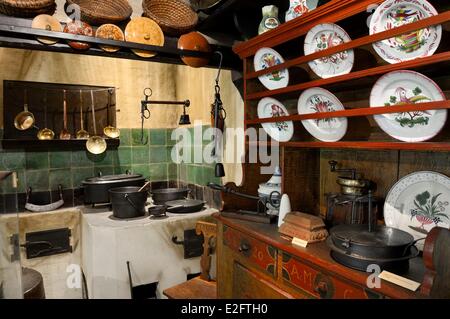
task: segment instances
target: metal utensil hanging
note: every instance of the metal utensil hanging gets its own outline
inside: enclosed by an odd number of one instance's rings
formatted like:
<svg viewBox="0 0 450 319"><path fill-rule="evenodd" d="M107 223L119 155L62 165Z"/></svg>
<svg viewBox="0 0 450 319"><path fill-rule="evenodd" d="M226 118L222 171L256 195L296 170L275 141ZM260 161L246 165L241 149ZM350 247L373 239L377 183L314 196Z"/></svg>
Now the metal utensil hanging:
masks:
<svg viewBox="0 0 450 319"><path fill-rule="evenodd" d="M89 134L84 128L83 113L83 103L82 94L82 90L80 90L80 130L77 131L76 136L77 139L88 139L90 135Z"/></svg>
<svg viewBox="0 0 450 319"><path fill-rule="evenodd" d="M214 129L214 146L210 155L217 158L215 168L215 177L224 177L225 175L224 167L221 161L221 151L219 151L220 143L218 131L220 131L220 136L223 136L224 127L225 127L226 112L221 101L219 81L222 65L223 58L223 54L219 51L215 51L214 53L220 55L220 60L218 72L215 82L215 99L212 105L211 118L212 125Z"/></svg>
<svg viewBox="0 0 450 319"><path fill-rule="evenodd" d="M41 129L37 134L38 139L41 140L53 140L55 135L55 134L52 130L47 127L47 91L45 92L44 105L44 124L45 128Z"/></svg>
<svg viewBox="0 0 450 319"><path fill-rule="evenodd" d="M107 126L103 129L104 135L110 138L116 138L120 137L120 130L116 127L115 127L110 124L110 117L109 115L111 103L111 96L113 93L112 89L108 90L108 95L107 114Z"/></svg>
<svg viewBox="0 0 450 319"><path fill-rule="evenodd" d="M24 110L18 114L16 116L14 122L16 129L23 131L27 130L32 127L34 126L35 120L34 116L28 109L28 96L26 88L24 91Z"/></svg>
<svg viewBox="0 0 450 319"><path fill-rule="evenodd" d="M71 139L71 135L67 128L67 105L66 94L66 90L63 90L63 128L60 133L59 138L62 140L67 140Z"/></svg>
<svg viewBox="0 0 450 319"><path fill-rule="evenodd" d="M92 115L94 131L94 136L89 137L89 138L86 143L86 147L89 152L97 155L102 153L106 151L107 147L107 145L105 139L99 136L97 136L95 113L94 98L93 91L91 91L91 101Z"/></svg>

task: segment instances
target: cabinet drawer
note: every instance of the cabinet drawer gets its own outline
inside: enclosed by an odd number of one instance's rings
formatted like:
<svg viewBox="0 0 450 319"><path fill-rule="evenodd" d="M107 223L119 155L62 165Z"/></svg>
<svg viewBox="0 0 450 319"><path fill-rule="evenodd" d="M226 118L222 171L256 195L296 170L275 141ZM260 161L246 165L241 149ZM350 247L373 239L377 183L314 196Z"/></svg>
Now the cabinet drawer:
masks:
<svg viewBox="0 0 450 319"><path fill-rule="evenodd" d="M335 278L325 273L315 269L303 263L299 260L286 253L282 252L282 272L283 282L284 282L301 289L318 298L331 299L329 298L344 299L358 299L379 298L382 297L361 287L353 285L344 281Z"/></svg>
<svg viewBox="0 0 450 319"><path fill-rule="evenodd" d="M234 265L233 275L234 273L233 282L233 298L240 299L293 299L294 297L288 293L284 291L270 282L264 279L248 269L236 262Z"/></svg>
<svg viewBox="0 0 450 319"><path fill-rule="evenodd" d="M223 228L223 244L228 247L236 253L247 259L256 267L261 269L272 276L276 276L276 270L277 250L273 247L231 228L224 225Z"/></svg>

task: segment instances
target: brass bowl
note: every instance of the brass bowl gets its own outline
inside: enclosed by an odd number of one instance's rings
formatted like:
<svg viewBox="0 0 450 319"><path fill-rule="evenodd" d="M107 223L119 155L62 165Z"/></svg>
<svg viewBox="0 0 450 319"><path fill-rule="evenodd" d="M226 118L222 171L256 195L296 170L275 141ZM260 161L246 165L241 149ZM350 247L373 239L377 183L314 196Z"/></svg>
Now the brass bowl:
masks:
<svg viewBox="0 0 450 319"><path fill-rule="evenodd" d="M341 191L343 194L352 195L361 195L366 194L371 185L371 181L362 179L354 179L343 177L339 177L337 178L337 182L341 187Z"/></svg>

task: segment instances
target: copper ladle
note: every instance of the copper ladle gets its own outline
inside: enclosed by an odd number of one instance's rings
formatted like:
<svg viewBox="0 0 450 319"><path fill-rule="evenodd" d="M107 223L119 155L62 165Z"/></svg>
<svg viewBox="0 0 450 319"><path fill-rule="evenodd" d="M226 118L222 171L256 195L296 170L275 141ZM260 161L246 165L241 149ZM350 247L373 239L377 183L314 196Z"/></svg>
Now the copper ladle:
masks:
<svg viewBox="0 0 450 319"><path fill-rule="evenodd" d="M109 90L108 91L108 96L107 115L107 126L103 129L104 135L110 138L118 138L120 135L120 130L117 128L110 125L110 120L109 113L111 102L112 89L111 89Z"/></svg>
<svg viewBox="0 0 450 319"><path fill-rule="evenodd" d="M16 115L14 122L16 129L23 131L27 130L32 127L34 126L35 120L34 115L30 112L28 110L28 98L27 91L25 88L24 95L24 111L23 111Z"/></svg>
<svg viewBox="0 0 450 319"><path fill-rule="evenodd" d="M89 138L89 134L85 129L84 131L83 114L83 103L82 94L82 90L80 90L80 130L77 131L76 136L77 139L87 139Z"/></svg>
<svg viewBox="0 0 450 319"><path fill-rule="evenodd" d="M93 92L91 89L91 96L92 112L93 122L94 132L94 136L89 137L89 138L86 143L86 147L89 152L97 155L102 153L106 151L107 147L107 145L105 139L99 136L97 136L95 117L94 100Z"/></svg>
<svg viewBox="0 0 450 319"><path fill-rule="evenodd" d="M63 100L64 98L63 105L63 118L64 126L61 132L60 133L59 138L62 140L67 140L71 139L71 135L67 129L67 107L66 94L66 90L64 90L64 95Z"/></svg>

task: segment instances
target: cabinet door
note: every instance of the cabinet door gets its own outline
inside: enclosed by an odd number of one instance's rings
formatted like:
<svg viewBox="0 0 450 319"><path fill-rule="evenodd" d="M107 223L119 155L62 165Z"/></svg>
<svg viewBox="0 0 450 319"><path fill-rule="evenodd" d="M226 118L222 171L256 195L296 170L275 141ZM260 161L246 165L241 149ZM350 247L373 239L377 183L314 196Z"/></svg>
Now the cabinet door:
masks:
<svg viewBox="0 0 450 319"><path fill-rule="evenodd" d="M233 298L240 299L293 299L294 297L280 288L274 285L274 284L236 262L235 261L233 274Z"/></svg>

